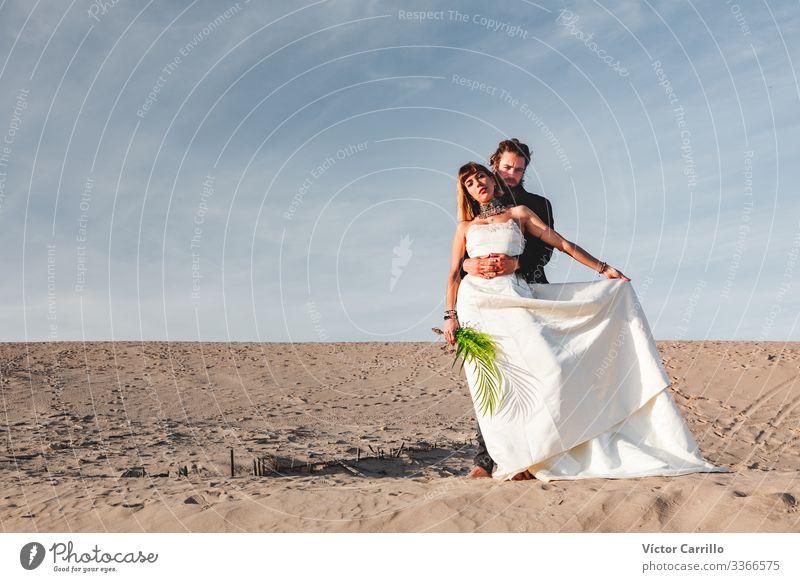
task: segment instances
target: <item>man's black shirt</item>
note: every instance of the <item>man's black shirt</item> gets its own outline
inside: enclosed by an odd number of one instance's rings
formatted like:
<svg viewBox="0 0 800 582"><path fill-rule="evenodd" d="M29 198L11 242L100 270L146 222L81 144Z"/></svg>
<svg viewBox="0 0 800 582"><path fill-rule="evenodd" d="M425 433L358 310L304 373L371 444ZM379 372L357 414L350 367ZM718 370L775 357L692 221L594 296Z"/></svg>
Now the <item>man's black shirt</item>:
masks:
<svg viewBox="0 0 800 582"><path fill-rule="evenodd" d="M517 272L529 283L549 283L544 272L544 268L552 256L553 247L545 244L537 237L531 235L525 232L525 248L519 259L519 266ZM510 201L506 195L504 202L515 205L525 205L550 227L554 229L552 206L548 199L542 196L528 192L520 185L513 189ZM462 270L462 279L466 273Z"/></svg>
<svg viewBox="0 0 800 582"><path fill-rule="evenodd" d="M519 267L517 271L528 283L549 283L544 272L544 268L552 256L553 247L547 245L539 238L531 235L526 232L525 237L526 242L524 250L519 260ZM525 205L531 210L544 222L551 228L554 228L553 212L551 204L547 198L527 191L520 185L511 190L514 203Z"/></svg>

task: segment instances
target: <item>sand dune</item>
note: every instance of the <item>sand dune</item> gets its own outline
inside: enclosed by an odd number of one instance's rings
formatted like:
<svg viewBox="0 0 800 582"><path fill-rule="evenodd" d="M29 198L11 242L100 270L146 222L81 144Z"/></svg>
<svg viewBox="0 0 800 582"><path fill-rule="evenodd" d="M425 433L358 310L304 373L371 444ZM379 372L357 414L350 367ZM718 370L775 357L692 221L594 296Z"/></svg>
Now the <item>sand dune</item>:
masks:
<svg viewBox="0 0 800 582"><path fill-rule="evenodd" d="M707 460L730 469L731 473L619 480L497 482L464 479L474 454L475 421L466 386L439 343L256 344L127 342L0 344L0 370L5 448L0 457L2 500L0 523L4 532L101 531L377 531L606 532L611 531L800 532L797 498L800 494L800 343L710 342L659 342L658 346L673 383L672 391ZM266 476L254 476L253 460L264 458ZM278 474L268 470L274 458L289 468ZM235 476L230 475L230 450L234 450Z"/></svg>

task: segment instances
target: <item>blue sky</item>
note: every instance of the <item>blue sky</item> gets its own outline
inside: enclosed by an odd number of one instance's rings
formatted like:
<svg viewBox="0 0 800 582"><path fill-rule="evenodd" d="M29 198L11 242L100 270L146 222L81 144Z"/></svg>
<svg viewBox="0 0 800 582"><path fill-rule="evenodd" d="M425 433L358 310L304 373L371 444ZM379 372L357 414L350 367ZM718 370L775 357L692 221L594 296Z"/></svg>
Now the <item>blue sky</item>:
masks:
<svg viewBox="0 0 800 582"><path fill-rule="evenodd" d="M455 215L455 170L466 160L485 161L501 138L518 136L535 150L525 185L552 200L557 231L631 276L657 339L798 340L800 249L798 118L800 13L793 2L503 2L375 2L45 1L0 1L0 237L6 269L0 288L2 341L76 340L363 341L433 340L430 328L440 323ZM558 252L547 271L551 281L588 281L596 275Z"/></svg>

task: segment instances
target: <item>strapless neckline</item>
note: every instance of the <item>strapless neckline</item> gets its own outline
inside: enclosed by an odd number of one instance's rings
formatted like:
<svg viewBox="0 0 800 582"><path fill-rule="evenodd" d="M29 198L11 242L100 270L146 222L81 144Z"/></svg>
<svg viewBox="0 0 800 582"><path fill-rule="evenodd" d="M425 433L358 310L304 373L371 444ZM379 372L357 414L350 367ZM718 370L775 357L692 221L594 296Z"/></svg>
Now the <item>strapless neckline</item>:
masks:
<svg viewBox="0 0 800 582"><path fill-rule="evenodd" d="M469 226L467 232L471 229L477 227L495 227L495 229L507 226L509 222L513 224L521 234L524 234L520 228L518 223L515 219L511 218L504 222L482 223L474 224Z"/></svg>

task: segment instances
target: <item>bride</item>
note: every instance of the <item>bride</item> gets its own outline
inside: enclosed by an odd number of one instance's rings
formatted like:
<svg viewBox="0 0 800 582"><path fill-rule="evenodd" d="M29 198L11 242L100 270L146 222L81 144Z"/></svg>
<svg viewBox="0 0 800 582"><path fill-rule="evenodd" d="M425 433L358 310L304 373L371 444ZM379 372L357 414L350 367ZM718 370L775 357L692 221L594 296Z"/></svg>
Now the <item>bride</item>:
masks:
<svg viewBox="0 0 800 582"><path fill-rule="evenodd" d="M452 346L461 321L491 335L497 347L497 365L503 378L497 407L490 413L478 406L477 371L468 364L464 367L486 448L497 465L491 477L502 481L529 474L541 480L633 477L724 471L704 461L667 388L669 383L647 323L628 277L552 230L526 206L503 205L504 183L485 167L472 161L459 169L457 189L459 221L453 241L451 265L446 294L445 338ZM607 278L592 283L529 284L515 274L484 278L467 275L461 280L461 264L465 251L470 257L501 253L514 257L522 253L526 231Z"/></svg>

